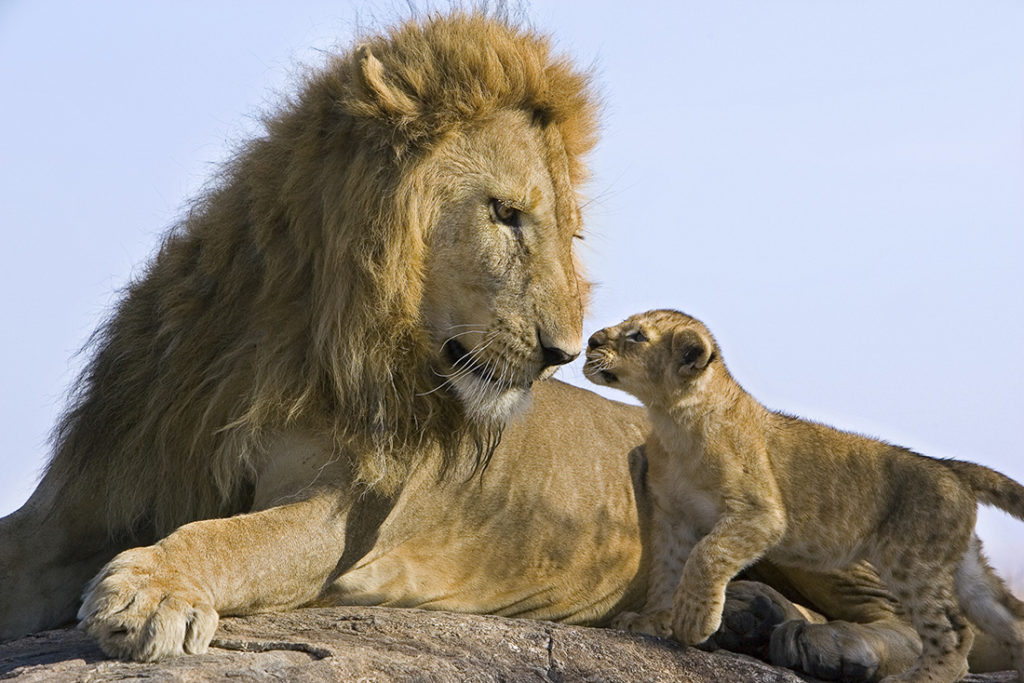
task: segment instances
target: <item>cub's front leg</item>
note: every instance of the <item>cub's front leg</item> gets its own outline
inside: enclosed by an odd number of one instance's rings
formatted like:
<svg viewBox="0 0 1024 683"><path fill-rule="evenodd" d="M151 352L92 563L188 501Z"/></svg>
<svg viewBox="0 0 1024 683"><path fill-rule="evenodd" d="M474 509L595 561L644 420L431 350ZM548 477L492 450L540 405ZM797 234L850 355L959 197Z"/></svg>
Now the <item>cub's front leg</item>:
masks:
<svg viewBox="0 0 1024 683"><path fill-rule="evenodd" d="M647 596L642 612L622 612L612 622L613 628L663 637L672 636L672 594L678 584L684 564L693 544L692 537L682 525L676 525L661 511L656 511L653 518L650 544L652 556L648 576Z"/></svg>
<svg viewBox="0 0 1024 683"><path fill-rule="evenodd" d="M721 517L709 533L695 545L683 568L682 577L674 593L672 629L675 637L683 644L694 645L705 643L720 627L726 598L726 588L731 579L744 568L757 560L784 535L785 523L783 515L770 508L760 508L727 513Z"/></svg>
<svg viewBox="0 0 1024 683"><path fill-rule="evenodd" d="M107 655L151 662L171 655L204 653L216 629L219 614L239 614L298 606L316 597L338 561L344 541L345 514L338 507L344 492L329 489L306 500L230 518L201 521L183 526L153 546L129 549L113 558L87 586L79 613L80 627L97 640Z"/></svg>

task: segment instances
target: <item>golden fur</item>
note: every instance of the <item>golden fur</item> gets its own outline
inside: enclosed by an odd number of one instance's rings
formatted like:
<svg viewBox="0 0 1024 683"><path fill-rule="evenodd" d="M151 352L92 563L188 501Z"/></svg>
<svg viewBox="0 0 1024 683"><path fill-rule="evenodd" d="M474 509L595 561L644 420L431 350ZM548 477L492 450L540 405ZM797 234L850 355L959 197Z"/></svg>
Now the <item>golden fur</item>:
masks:
<svg viewBox="0 0 1024 683"><path fill-rule="evenodd" d="M587 293L571 244L581 225L576 195L596 125L586 75L551 53L546 39L501 20L460 13L411 21L337 58L308 78L292 101L267 121L267 134L243 147L131 286L93 342L93 358L56 433L53 462L27 504L0 522L0 640L67 623L81 609L82 626L111 655L145 660L206 650L220 616L309 605L362 604L421 607L601 625L643 599L650 499L644 475L644 412L544 378L579 351L583 302ZM761 568L775 585L840 621L789 621L775 629L782 664L814 663L811 673L887 671L913 657L913 632L901 625L872 571L793 574ZM767 600L792 614L798 609L766 585L749 581L732 599L738 612Z"/></svg>
<svg viewBox="0 0 1024 683"><path fill-rule="evenodd" d="M648 445L656 510L657 547L645 614L624 617L619 623L642 630L669 631L691 646L704 642L720 627L728 582L740 571L764 556L781 565L821 571L868 559L901 602L922 639L923 653L910 671L891 680L954 681L965 675L973 634L959 609L1015 654L1015 668L1024 677L1024 603L1016 599L986 563L973 530L978 499L997 506L1024 520L1024 487L1004 476L974 463L926 458L899 447L766 410L731 378L711 333L698 321L677 311L659 310L635 315L590 337L586 374L593 381L627 391L645 403L653 426Z"/></svg>

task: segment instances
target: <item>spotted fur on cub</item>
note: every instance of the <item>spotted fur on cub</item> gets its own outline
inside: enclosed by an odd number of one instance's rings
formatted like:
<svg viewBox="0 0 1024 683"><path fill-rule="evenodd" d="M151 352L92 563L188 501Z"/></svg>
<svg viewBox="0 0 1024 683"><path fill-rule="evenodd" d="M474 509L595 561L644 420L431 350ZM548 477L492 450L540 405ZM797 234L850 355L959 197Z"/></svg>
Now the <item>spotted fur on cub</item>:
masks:
<svg viewBox="0 0 1024 683"><path fill-rule="evenodd" d="M653 427L647 445L656 518L647 602L642 613L623 615L618 624L637 630L673 633L682 643L704 643L720 627L727 582L762 556L779 565L821 570L846 567L864 559L874 564L886 585L897 595L921 639L922 652L911 670L885 680L954 681L965 675L974 634L963 614L1014 653L1013 665L1024 678L1024 604L1013 596L986 561L974 530L977 500L1001 508L1024 521L1024 487L1003 475L971 462L932 459L889 444L765 409L733 379L709 330L698 320L677 311L657 310L635 315L590 337L585 373L593 382L625 390L645 403Z"/></svg>

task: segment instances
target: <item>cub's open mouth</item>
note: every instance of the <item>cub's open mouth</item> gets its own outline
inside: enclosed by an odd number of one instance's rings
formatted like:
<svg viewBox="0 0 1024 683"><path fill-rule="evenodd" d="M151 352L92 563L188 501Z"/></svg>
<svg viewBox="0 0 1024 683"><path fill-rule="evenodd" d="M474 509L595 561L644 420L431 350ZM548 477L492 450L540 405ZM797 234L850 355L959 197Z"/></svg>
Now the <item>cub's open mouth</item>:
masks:
<svg viewBox="0 0 1024 683"><path fill-rule="evenodd" d="M600 367L604 364L604 360L599 356L594 356L588 355L587 360L583 367L583 374L592 382L597 382L599 377L604 384L613 384L618 381L618 376L612 372Z"/></svg>
<svg viewBox="0 0 1024 683"><path fill-rule="evenodd" d="M606 384L611 384L619 381L616 374L602 366L606 364L606 359L601 354L593 354L588 350L584 367L584 374L592 381L596 382L598 377Z"/></svg>

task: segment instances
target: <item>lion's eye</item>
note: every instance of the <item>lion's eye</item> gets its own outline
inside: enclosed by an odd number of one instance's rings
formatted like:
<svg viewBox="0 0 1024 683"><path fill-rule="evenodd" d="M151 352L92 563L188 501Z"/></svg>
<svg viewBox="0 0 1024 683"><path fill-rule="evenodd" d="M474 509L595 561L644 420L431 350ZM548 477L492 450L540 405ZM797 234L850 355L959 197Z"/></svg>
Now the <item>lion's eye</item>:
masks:
<svg viewBox="0 0 1024 683"><path fill-rule="evenodd" d="M493 197L489 203L490 214L493 221L518 230L522 225L522 212L509 204Z"/></svg>
<svg viewBox="0 0 1024 683"><path fill-rule="evenodd" d="M640 329L630 332L624 336L629 341L637 343L642 343L648 341L648 338Z"/></svg>

